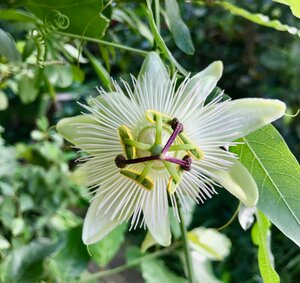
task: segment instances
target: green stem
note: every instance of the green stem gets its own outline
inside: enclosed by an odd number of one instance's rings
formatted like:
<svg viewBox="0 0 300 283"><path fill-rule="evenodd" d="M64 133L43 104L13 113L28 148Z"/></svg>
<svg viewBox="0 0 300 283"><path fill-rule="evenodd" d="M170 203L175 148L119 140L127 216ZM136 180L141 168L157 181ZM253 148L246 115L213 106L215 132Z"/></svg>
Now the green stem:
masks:
<svg viewBox="0 0 300 283"><path fill-rule="evenodd" d="M89 282L90 281L102 278L116 274L139 265L145 260L148 260L163 256L164 255L168 254L181 246L181 242L178 242L168 247L157 251L142 257L138 258L127 263L121 266L104 271L94 273L81 278L81 279L75 281L71 281L71 283Z"/></svg>
<svg viewBox="0 0 300 283"><path fill-rule="evenodd" d="M134 48L116 43L98 39L81 35L72 34L58 31L56 33L61 35L79 39L102 44L105 45L114 47L132 52L142 56L147 56L149 52L140 49Z"/></svg>
<svg viewBox="0 0 300 283"><path fill-rule="evenodd" d="M160 19L160 2L159 0L155 0L155 4L154 2L155 8L155 19L158 32L160 33L160 24L161 26Z"/></svg>
<svg viewBox="0 0 300 283"><path fill-rule="evenodd" d="M186 261L187 273L188 278L190 283L196 283L196 280L195 280L193 268L191 254L189 245L188 241L187 232L185 224L184 215L183 217L182 209L179 202L178 197L176 197L176 199L178 210L180 221L180 227L183 245L183 248L185 256Z"/></svg>

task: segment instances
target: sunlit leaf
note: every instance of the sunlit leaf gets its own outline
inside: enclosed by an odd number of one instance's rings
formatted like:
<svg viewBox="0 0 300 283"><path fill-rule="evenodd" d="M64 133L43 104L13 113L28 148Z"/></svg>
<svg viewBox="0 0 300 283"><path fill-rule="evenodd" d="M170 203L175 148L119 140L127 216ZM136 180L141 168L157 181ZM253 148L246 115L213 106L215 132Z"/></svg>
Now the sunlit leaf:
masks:
<svg viewBox="0 0 300 283"><path fill-rule="evenodd" d="M195 49L192 40L190 32L187 26L184 22L181 16L179 6L176 0L165 0L165 4L166 12L169 28L171 32L177 46L184 52L190 55L194 54Z"/></svg>
<svg viewBox="0 0 300 283"><path fill-rule="evenodd" d="M0 111L1 111L5 110L8 106L8 100L6 94L2 91L0 91Z"/></svg>
<svg viewBox="0 0 300 283"><path fill-rule="evenodd" d="M274 0L272 1L287 5L289 6L292 12L296 17L300 18L300 4L299 0Z"/></svg>
<svg viewBox="0 0 300 283"><path fill-rule="evenodd" d="M300 37L300 31L295 27L289 26L280 22L279 20L272 20L266 15L261 14L257 13L252 13L246 10L225 1L218 1L217 4L221 6L233 14L236 15L240 16L248 20L260 25L275 29L281 31L285 31L290 33L294 35L299 35Z"/></svg>
<svg viewBox="0 0 300 283"><path fill-rule="evenodd" d="M261 275L264 283L279 283L280 279L278 275L274 269L273 262L273 258L270 247L270 222L264 214L258 210L256 216L257 221L254 225L251 232L252 238L253 243L258 246L258 262Z"/></svg>
<svg viewBox="0 0 300 283"><path fill-rule="evenodd" d="M232 148L232 151L238 154L241 162L245 165L253 176L257 184L259 191L259 198L257 206L284 234L300 246L300 211L299 207L300 191L300 168L298 163L281 136L271 124L241 139L245 143Z"/></svg>

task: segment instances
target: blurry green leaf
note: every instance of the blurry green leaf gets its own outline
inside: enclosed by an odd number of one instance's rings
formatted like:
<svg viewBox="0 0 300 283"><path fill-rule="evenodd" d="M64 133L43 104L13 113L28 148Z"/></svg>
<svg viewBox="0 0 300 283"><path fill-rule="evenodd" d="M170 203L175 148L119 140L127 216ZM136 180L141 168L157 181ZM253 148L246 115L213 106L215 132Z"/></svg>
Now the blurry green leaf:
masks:
<svg viewBox="0 0 300 283"><path fill-rule="evenodd" d="M169 28L171 32L176 44L181 50L187 54L192 55L195 51L190 32L187 26L182 19L180 13L180 9L177 0L165 0L165 4L166 12Z"/></svg>
<svg viewBox="0 0 300 283"><path fill-rule="evenodd" d="M289 26L281 23L280 21L276 20L271 20L268 16L261 14L255 13L257 14L253 14L248 11L243 9L228 2L224 1L218 1L217 4L221 6L232 13L232 14L240 16L247 19L248 20L260 25L268 27L273 28L280 31L285 31L291 33L291 34L300 36L300 31L295 27Z"/></svg>
<svg viewBox="0 0 300 283"><path fill-rule="evenodd" d="M162 260L154 259L150 259L152 260L148 260L142 261L141 265L141 269L142 275L145 281L145 283L160 283L164 282L181 283L187 283L187 280L177 275L167 268Z"/></svg>
<svg viewBox="0 0 300 283"><path fill-rule="evenodd" d="M50 268L59 278L67 280L76 278L86 269L89 260L89 256L87 252L86 246L83 244L81 236L82 230L82 226L78 226L67 231L65 238L62 245L60 249L54 256L49 259L50 264Z"/></svg>
<svg viewBox="0 0 300 283"><path fill-rule="evenodd" d="M157 244L157 243L149 231L148 231L142 243L141 248L141 252L144 253L151 247Z"/></svg>
<svg viewBox="0 0 300 283"><path fill-rule="evenodd" d="M124 235L127 229L127 224L123 224L118 226L104 238L99 242L95 244L89 245L88 248L92 257L93 260L101 267L105 267L113 258L115 256L124 240Z"/></svg>
<svg viewBox="0 0 300 283"><path fill-rule="evenodd" d="M34 207L34 203L33 199L30 195L23 193L25 194L21 194L19 200L20 211L22 212L32 209Z"/></svg>
<svg viewBox="0 0 300 283"><path fill-rule="evenodd" d="M88 62L86 58L83 57L81 53L79 54L80 51L79 48L77 48L70 44L64 44L64 47L65 49L68 53L75 61L76 62L82 63L86 63Z"/></svg>
<svg viewBox="0 0 300 283"><path fill-rule="evenodd" d="M15 202L10 198L6 197L1 204L0 211L0 219L3 224L8 227L10 227L12 221L15 217L17 210L17 208Z"/></svg>
<svg viewBox="0 0 300 283"><path fill-rule="evenodd" d="M39 239L30 243L30 244L12 252L5 260L4 264L6 272L5 277L5 282L16 283L26 283L39 282L43 273L43 260L48 256L55 250L56 246L47 239Z"/></svg>
<svg viewBox="0 0 300 283"><path fill-rule="evenodd" d="M143 254L139 248L135 246L131 246L127 247L125 255L126 255L126 262L130 262L143 256Z"/></svg>
<svg viewBox="0 0 300 283"><path fill-rule="evenodd" d="M82 224L82 218L75 215L72 211L65 209L61 209L57 211L50 220L50 222L56 229L61 230L66 230L77 226L81 224Z"/></svg>
<svg viewBox="0 0 300 283"><path fill-rule="evenodd" d="M13 235L16 236L20 235L23 231L24 227L25 229L25 224L23 219L21 218L15 218L11 223L11 230Z"/></svg>
<svg viewBox="0 0 300 283"><path fill-rule="evenodd" d="M22 74L19 79L18 82L18 88L19 96L22 102L22 103L27 104L32 102L37 98L39 91L39 89L37 85L36 84L36 79L33 77L26 74Z"/></svg>
<svg viewBox="0 0 300 283"><path fill-rule="evenodd" d="M300 246L300 211L299 207L300 191L300 168L298 163L281 136L272 125L269 125L245 137L241 141L245 143L232 148L231 150L239 155L241 161L248 169L253 176L257 184L260 193L257 207L288 237Z"/></svg>
<svg viewBox="0 0 300 283"><path fill-rule="evenodd" d="M84 35L89 37L98 38L102 38L110 21L101 13L103 9L103 0L50 0L41 2L40 0L26 0L25 4L29 9L31 11L39 17L39 18L44 19L51 11L55 10L60 12L69 18L70 23L68 28L63 31L66 32L77 35Z"/></svg>
<svg viewBox="0 0 300 283"><path fill-rule="evenodd" d="M1 9L0 12L0 19L6 20L10 20L24 22L35 22L36 20L35 16L28 12L29 11L10 9Z"/></svg>
<svg viewBox="0 0 300 283"><path fill-rule="evenodd" d="M276 2L290 6L290 8L292 12L296 17L300 18L300 4L299 0L274 0L272 1Z"/></svg>
<svg viewBox="0 0 300 283"><path fill-rule="evenodd" d="M116 6L113 10L113 18L118 21L122 23L126 22L133 29L138 31L140 35L147 39L150 43L151 44L153 44L153 36L150 30L146 24L142 21L134 11L130 9L124 10L118 9Z"/></svg>
<svg viewBox="0 0 300 283"><path fill-rule="evenodd" d="M252 240L254 244L258 246L258 262L261 275L264 283L279 283L280 279L278 275L274 269L272 262L272 256L270 248L270 237L269 233L270 223L266 216L258 210L256 215L257 221L254 225L251 232Z"/></svg>
<svg viewBox="0 0 300 283"><path fill-rule="evenodd" d="M45 139L45 133L42 132L37 130L33 130L30 134L30 135L32 139L37 141L41 141Z"/></svg>
<svg viewBox="0 0 300 283"><path fill-rule="evenodd" d="M0 177L3 176L10 176L14 174L16 170L17 165L16 158L15 148L11 147L6 147L0 144L0 150L1 154L0 163Z"/></svg>
<svg viewBox="0 0 300 283"><path fill-rule="evenodd" d="M0 48L0 55L4 56L8 61L12 61L17 62L21 61L21 56L17 49L14 41L12 37L6 32L2 29L0 27L0 43L1 41Z"/></svg>
<svg viewBox="0 0 300 283"><path fill-rule="evenodd" d="M8 100L6 94L2 91L0 91L0 111L6 110L8 106Z"/></svg>
<svg viewBox="0 0 300 283"><path fill-rule="evenodd" d="M188 233L188 237L191 249L197 252L206 258L212 260L222 260L230 253L231 243L229 239L223 234L219 232L216 229L200 227L195 229L194 229Z"/></svg>
<svg viewBox="0 0 300 283"><path fill-rule="evenodd" d="M8 240L1 235L0 236L0 250L4 250L7 249L11 246Z"/></svg>
<svg viewBox="0 0 300 283"><path fill-rule="evenodd" d="M103 66L100 61L96 58L89 52L86 49L86 54L90 62L92 67L105 87L107 89L109 89L110 83L110 76L106 69Z"/></svg>
<svg viewBox="0 0 300 283"><path fill-rule="evenodd" d="M72 83L73 79L73 73L72 75L71 65L67 64L65 65L51 65L46 67L45 70L45 74L48 78L51 84L55 85L56 87L65 88L69 87Z"/></svg>
<svg viewBox="0 0 300 283"><path fill-rule="evenodd" d="M75 65L72 65L71 67L74 81L79 82L77 83L81 83L83 82L85 78L85 74L84 71Z"/></svg>

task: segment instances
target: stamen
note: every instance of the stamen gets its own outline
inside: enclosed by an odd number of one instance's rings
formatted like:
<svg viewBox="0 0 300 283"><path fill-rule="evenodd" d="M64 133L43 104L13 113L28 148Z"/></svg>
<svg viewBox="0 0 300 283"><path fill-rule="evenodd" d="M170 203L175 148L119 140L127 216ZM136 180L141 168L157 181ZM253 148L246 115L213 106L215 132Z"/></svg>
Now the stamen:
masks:
<svg viewBox="0 0 300 283"><path fill-rule="evenodd" d="M149 156L132 159L126 160L126 158L122 155L118 155L115 159L115 163L118 168L125 168L127 164L132 164L145 162L147 161L160 160L160 156L158 155L153 156Z"/></svg>
<svg viewBox="0 0 300 283"><path fill-rule="evenodd" d="M162 151L163 156L165 154L166 154L169 149L174 142L176 138L179 134L183 132L183 125L179 122L177 118L174 118L171 122L170 124L173 130L174 130L172 134L164 147Z"/></svg>
<svg viewBox="0 0 300 283"><path fill-rule="evenodd" d="M190 171L191 169L192 160L189 155L186 155L182 160L172 157L165 157L164 160L166 161L180 165L181 165L182 169L184 169L186 171Z"/></svg>

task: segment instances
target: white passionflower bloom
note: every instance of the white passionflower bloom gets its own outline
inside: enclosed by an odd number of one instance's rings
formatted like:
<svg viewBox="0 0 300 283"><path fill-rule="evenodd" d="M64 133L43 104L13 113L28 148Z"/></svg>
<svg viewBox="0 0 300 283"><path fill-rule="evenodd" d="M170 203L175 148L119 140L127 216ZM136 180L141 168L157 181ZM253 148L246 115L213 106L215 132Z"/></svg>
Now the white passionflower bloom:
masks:
<svg viewBox="0 0 300 283"><path fill-rule="evenodd" d="M100 96L91 100L89 106L82 105L89 112L80 116L64 119L58 123L57 128L60 134L78 147L90 154L83 165L88 175L88 186L96 190L85 219L83 229L83 241L87 244L91 244L101 239L122 222L130 220L131 228L142 226L147 227L155 240L162 245L166 246L170 244L171 238L168 210L169 202L173 207L177 215L177 199L184 210L189 210L192 203L202 202L214 194L216 185L222 186L248 206L255 206L258 196L257 186L251 175L233 154L223 149L236 144L232 142L281 117L285 110L285 104L277 100L255 99L242 99L222 102L222 94L206 103L206 99L215 87L222 73L222 62L214 62L201 72L191 78L187 77L177 88L175 76L171 81L168 73L158 55L150 52L143 65L139 77L133 80L133 89L124 81L121 86L114 82L115 91L110 93L100 90Z"/></svg>

